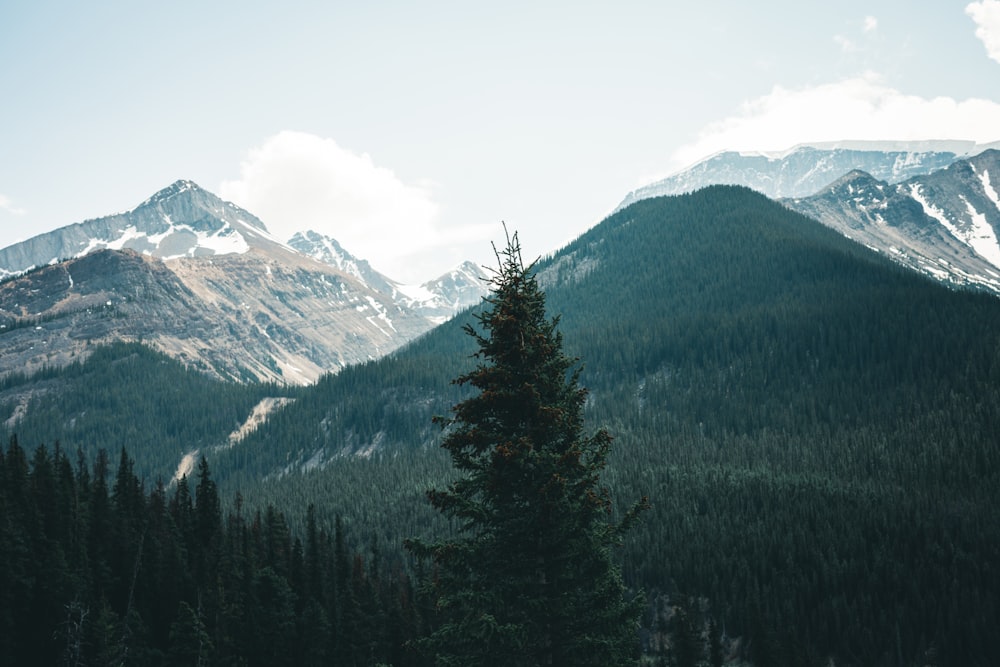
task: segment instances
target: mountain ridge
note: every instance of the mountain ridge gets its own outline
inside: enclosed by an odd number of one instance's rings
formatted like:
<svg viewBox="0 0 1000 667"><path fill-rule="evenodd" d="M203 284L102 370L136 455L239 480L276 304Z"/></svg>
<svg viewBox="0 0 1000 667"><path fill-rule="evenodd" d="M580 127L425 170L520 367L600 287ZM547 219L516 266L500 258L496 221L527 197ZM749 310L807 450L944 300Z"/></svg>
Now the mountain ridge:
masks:
<svg viewBox="0 0 1000 667"><path fill-rule="evenodd" d="M861 169L880 179L895 182L942 168L955 161L990 149L1000 148L1000 142L980 144L973 142L942 140L912 142L870 142L856 141L824 142L800 144L784 151L771 152L755 151L720 151L666 177L629 192L615 210L620 210L632 202L655 196L682 194L709 185L718 184L747 186L773 198L803 197L811 195L852 169Z"/></svg>
<svg viewBox="0 0 1000 667"><path fill-rule="evenodd" d="M467 305L428 289L422 301L402 293L399 285L343 250L332 238L321 241L340 255L313 256L272 236L259 218L186 180L178 180L126 212L69 225L0 250L0 322L7 352L0 361L0 375L15 371L30 371L86 353L89 342L143 341L204 372L226 379L310 383L321 375L389 353ZM44 321L35 330L24 325ZM89 269L100 264L104 275ZM292 242L308 240L302 234Z"/></svg>
<svg viewBox="0 0 1000 667"><path fill-rule="evenodd" d="M207 192L190 180L178 180L127 211L68 225L0 249L0 278L7 277L62 260L76 258L96 249L130 249L162 259L245 252L253 245L282 243L269 234L261 221L250 213Z"/></svg>
<svg viewBox="0 0 1000 667"><path fill-rule="evenodd" d="M1000 294L1000 202L994 181L1000 181L1000 150L988 149L976 155L955 161L946 167L924 175L917 175L897 183L891 183L859 170L852 171L810 197L781 199L782 203L822 223L920 273L953 285L974 287Z"/></svg>

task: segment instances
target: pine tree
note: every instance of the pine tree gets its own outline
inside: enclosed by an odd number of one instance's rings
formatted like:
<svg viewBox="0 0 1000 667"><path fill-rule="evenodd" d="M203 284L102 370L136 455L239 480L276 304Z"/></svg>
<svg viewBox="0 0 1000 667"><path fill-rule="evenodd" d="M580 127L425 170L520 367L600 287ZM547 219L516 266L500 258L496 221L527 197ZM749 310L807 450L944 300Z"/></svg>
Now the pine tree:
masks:
<svg viewBox="0 0 1000 667"><path fill-rule="evenodd" d="M516 232L497 256L499 264L483 311L475 316L482 332L469 324L464 329L478 344L476 368L453 381L479 391L454 407L452 419L437 419L447 430L443 444L460 476L445 490L431 490L428 495L432 506L454 521L460 536L433 544L410 540L407 545L419 556L434 558L437 604L442 616L437 630L419 643L441 665L616 665L634 662L637 652L638 603L627 598L621 575L613 560L613 550L645 503L637 503L620 522L613 521L610 496L600 482L612 437L603 428L587 438L583 431L583 408L587 391L578 385L580 370L576 361L563 353L557 318L547 319L544 298L531 266L524 267Z"/></svg>

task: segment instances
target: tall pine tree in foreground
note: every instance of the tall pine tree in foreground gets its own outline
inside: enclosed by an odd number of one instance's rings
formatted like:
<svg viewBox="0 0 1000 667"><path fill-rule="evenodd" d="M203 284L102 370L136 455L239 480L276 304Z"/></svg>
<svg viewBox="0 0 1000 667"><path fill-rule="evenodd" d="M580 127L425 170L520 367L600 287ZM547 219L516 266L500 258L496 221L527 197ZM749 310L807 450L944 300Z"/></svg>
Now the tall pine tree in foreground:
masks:
<svg viewBox="0 0 1000 667"><path fill-rule="evenodd" d="M637 503L618 523L613 519L610 496L600 481L612 437L603 429L587 437L582 430L586 390L578 386L579 366L563 353L557 318L547 319L544 294L539 288L531 266L523 266L516 232L498 256L499 266L483 311L475 316L482 331L468 324L465 331L478 343L477 368L453 381L479 391L454 407L451 419L438 419L446 429L444 444L460 477L445 489L429 491L430 504L452 520L459 533L455 538L432 544L412 540L407 544L418 556L431 557L434 564L434 594L441 617L436 631L419 644L440 665L618 665L634 663L638 655L637 626L640 602L628 598L612 552L645 503Z"/></svg>

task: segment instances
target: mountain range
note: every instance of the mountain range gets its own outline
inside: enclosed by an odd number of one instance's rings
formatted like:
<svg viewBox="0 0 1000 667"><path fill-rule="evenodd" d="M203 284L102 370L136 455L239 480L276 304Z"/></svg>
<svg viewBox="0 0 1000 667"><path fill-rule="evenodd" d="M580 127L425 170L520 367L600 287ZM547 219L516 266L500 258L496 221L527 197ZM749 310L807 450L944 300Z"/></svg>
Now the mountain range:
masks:
<svg viewBox="0 0 1000 667"><path fill-rule="evenodd" d="M759 664L994 664L1000 581L995 563L1000 531L994 515L1000 460L994 437L1000 418L1000 303L993 294L944 288L795 210L744 187L708 186L690 194L643 199L609 217L537 266L549 313L558 316L567 354L581 358L587 428L606 426L615 439L605 481L615 501L648 495L653 506L625 541L622 572L650 599L645 638L669 628L668 609L690 596L725 629L734 654ZM85 359L29 377L0 377L0 420L25 443L55 443L92 461L97 449L128 450L148 487L173 478L180 462L204 455L224 497L247 517L271 504L285 512L293 526L344 521L379 561L406 567L398 548L402 538L445 530L426 504L426 491L451 479L433 416L446 414L468 389L450 382L477 364L465 325L476 326L475 311L461 313L388 355L347 366L304 387L218 381L137 344L100 346ZM168 282L173 262L220 262L231 255L160 260L134 251L103 249L62 264L31 271L8 285L47 271L53 284L19 291L15 303L102 279L128 271L132 282L164 301L185 298L188 281ZM20 320L0 341L15 333L42 335L57 320ZM101 316L126 319L125 303L112 301ZM274 407L266 421L254 422L266 404ZM324 264L297 251L293 255L309 265ZM327 263L327 282L344 273Z"/></svg>
<svg viewBox="0 0 1000 667"><path fill-rule="evenodd" d="M375 271L368 263L352 256L334 240L314 232L298 234L286 244L270 234L259 218L187 181L177 181L127 212L70 225L0 250L0 315L5 352L0 358L0 374L66 363L95 342L140 340L200 370L227 379L307 383L347 365L379 357L423 333L458 310L478 300L485 290L482 270L469 263L423 286L408 288Z"/></svg>
<svg viewBox="0 0 1000 667"><path fill-rule="evenodd" d="M753 188L920 273L949 284L979 288L1000 294L1000 210L995 183L1000 176L1000 142L985 144L955 141L927 141L923 142L845 142L799 146L781 153L721 152L675 174L629 193L616 210L643 199L692 191L713 184L734 184Z"/></svg>
<svg viewBox="0 0 1000 667"><path fill-rule="evenodd" d="M681 194L714 184L744 185L775 199L812 195L847 173L856 170L867 172L877 179L895 183L914 176L927 174L947 166L959 159L976 155L988 149L1000 149L1000 142L981 144L969 141L932 140L908 142L878 141L849 141L803 144L781 152L753 152L723 151L710 156L671 175L630 192L618 206L616 211L636 201L656 196Z"/></svg>
<svg viewBox="0 0 1000 667"><path fill-rule="evenodd" d="M812 196L782 200L787 206L813 218L917 271L952 284L980 287L1000 294L1000 200L997 190L1000 179L1000 150L987 150L977 155L955 161L946 167L927 174L917 175L897 183L891 183L859 170L849 172Z"/></svg>
<svg viewBox="0 0 1000 667"><path fill-rule="evenodd" d="M381 357L479 301L486 288L485 271L470 261L421 286L399 284L343 248L336 240L313 231L300 232L286 242L272 236L259 218L187 181L178 181L126 212L70 225L0 250L0 324L6 351L0 358L0 374L67 363L96 342L141 340L193 367L221 378L304 384L349 365ZM749 186L914 270L950 284L980 288L1000 294L1000 205L995 184L1000 170L998 145L966 142L845 142L802 146L777 154L720 153L672 176L628 194L617 210L643 199L691 191L716 183Z"/></svg>

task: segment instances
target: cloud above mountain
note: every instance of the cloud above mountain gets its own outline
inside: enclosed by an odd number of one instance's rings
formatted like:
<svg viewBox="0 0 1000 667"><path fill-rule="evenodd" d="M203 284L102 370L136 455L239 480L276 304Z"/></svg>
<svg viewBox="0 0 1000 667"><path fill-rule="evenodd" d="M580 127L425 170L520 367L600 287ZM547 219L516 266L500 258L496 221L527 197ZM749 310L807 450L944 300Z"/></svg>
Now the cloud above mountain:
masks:
<svg viewBox="0 0 1000 667"><path fill-rule="evenodd" d="M683 166L722 150L765 151L780 151L806 140L813 142L852 140L921 140L945 138L971 140L984 143L1000 139L1000 129L995 121L1000 115L1000 104L991 100L974 98L959 100L947 97L928 98L904 93L884 83L879 75L870 72L859 76L831 83L794 88L777 85L768 94L744 102L737 113L705 127L696 140L681 147L674 154L675 164Z"/></svg>
<svg viewBox="0 0 1000 667"><path fill-rule="evenodd" d="M433 222L440 210L431 190L424 186L405 183L391 170L377 165L369 154L353 152L338 145L335 140L301 132L282 131L250 150L241 164L239 178L222 182L218 194L259 216L276 237L286 240L296 232L312 229L336 238L349 251L361 257L402 255L424 245L433 234Z"/></svg>
<svg viewBox="0 0 1000 667"><path fill-rule="evenodd" d="M835 80L794 86L775 84L768 93L746 100L730 115L705 125L695 139L679 147L673 154L673 168L681 168L719 151L783 151L798 144L850 140L881 140L904 141L943 139L971 140L986 143L1000 140L996 119L1000 117L1000 102L984 97L957 98L944 95L929 97L923 94L912 94L893 85L879 71L870 69ZM965 13L975 25L975 37L985 45L989 58L1000 62L1000 0L978 0L965 6ZM865 40L874 38L881 25L877 17L868 15L855 24L855 37L842 34L834 35L834 41L845 54L862 53L872 45Z"/></svg>
<svg viewBox="0 0 1000 667"><path fill-rule="evenodd" d="M248 151L240 166L238 178L224 181L219 187L219 195L257 215L274 235L286 241L297 232L312 230L336 239L351 254L369 261L377 270L404 282L421 282L450 268L467 257L459 244L491 238L496 231L494 226L471 225L443 227L439 220L440 206L430 185L403 182L391 169L377 165L370 155L345 149L332 139L295 131L281 131Z"/></svg>
<svg viewBox="0 0 1000 667"><path fill-rule="evenodd" d="M991 59L1000 62L1000 0L983 0L967 5L966 12L976 24L976 37L983 42Z"/></svg>

